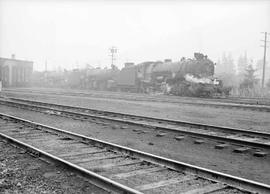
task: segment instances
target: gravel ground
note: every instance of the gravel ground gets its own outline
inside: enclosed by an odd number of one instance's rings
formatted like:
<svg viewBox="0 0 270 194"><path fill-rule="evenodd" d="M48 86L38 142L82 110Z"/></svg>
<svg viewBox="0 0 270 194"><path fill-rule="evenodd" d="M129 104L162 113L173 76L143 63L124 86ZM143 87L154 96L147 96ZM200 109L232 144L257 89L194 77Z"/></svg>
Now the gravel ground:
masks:
<svg viewBox="0 0 270 194"><path fill-rule="evenodd" d="M87 90L85 89L51 88L33 87L27 88L23 88L19 87L21 88L8 88L9 91L27 91L34 92L32 91L54 92L58 92L73 93L91 96L95 97L108 98L124 99L137 100L143 100L151 98L157 101L168 101L176 103L187 102L192 102L222 104L222 103L231 104L242 104L242 103L246 104L250 104L259 105L257 104L266 105L270 105L270 98L239 98L235 97L223 98L209 98L189 97L169 95L165 95L161 93L154 93L150 94L138 93L120 92L112 91Z"/></svg>
<svg viewBox="0 0 270 194"><path fill-rule="evenodd" d="M26 98L32 100L36 100L54 103L79 106L98 109L121 112L126 113L156 117L173 119L184 120L192 122L198 122L206 124L225 126L259 131L270 132L270 113L266 112L246 111L248 110L218 108L179 104L163 102L137 101L124 100L116 99L110 99L102 98L61 96L49 95L27 94L13 94L9 93L7 96L13 97L17 97Z"/></svg>
<svg viewBox="0 0 270 194"><path fill-rule="evenodd" d="M214 149L214 146L218 144L218 142L208 141L202 144L194 144L194 138L188 137L181 141L174 140L175 134L166 134L165 136L161 137L156 136L158 132L152 129L148 129L125 125L108 123L109 122L98 122L92 123L85 121L74 120L67 118L57 117L53 115L44 114L36 112L28 111L4 106L0 106L0 112L13 115L41 123L60 128L92 137L144 151L170 158L207 168L242 177L253 180L270 184L270 159L269 155L262 158L254 157L250 151L241 154L232 152L235 146L232 146L223 150Z"/></svg>
<svg viewBox="0 0 270 194"><path fill-rule="evenodd" d="M30 155L25 153L25 151L14 147L0 140L0 193L8 194L15 193L23 193L27 194L42 193L54 194L67 193L108 193L103 190L92 185L83 178L59 166L45 162L37 158L35 158Z"/></svg>

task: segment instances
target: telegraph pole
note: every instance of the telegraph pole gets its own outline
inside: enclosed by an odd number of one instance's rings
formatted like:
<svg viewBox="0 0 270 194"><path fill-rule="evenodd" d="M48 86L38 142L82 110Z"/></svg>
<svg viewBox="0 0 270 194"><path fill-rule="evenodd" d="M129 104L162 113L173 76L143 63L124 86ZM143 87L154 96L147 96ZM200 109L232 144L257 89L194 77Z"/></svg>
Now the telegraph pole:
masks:
<svg viewBox="0 0 270 194"><path fill-rule="evenodd" d="M114 47L112 47L108 50L110 50L111 64L112 68L114 64L113 64L115 59L114 55L117 53L117 48L113 46Z"/></svg>
<svg viewBox="0 0 270 194"><path fill-rule="evenodd" d="M268 41L267 40L267 35L270 33L265 32L261 32L264 33L264 40L260 40L264 42L263 48L264 46L264 51L263 66L262 81L262 88L264 88L265 76L265 72L266 60L266 56L267 42L270 42Z"/></svg>

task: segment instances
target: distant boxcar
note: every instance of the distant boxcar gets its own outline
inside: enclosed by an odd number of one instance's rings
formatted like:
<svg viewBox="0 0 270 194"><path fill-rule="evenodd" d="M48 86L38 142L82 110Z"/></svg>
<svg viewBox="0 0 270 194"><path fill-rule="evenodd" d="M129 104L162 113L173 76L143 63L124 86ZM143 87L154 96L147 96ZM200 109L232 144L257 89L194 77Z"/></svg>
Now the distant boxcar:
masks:
<svg viewBox="0 0 270 194"><path fill-rule="evenodd" d="M30 84L33 71L33 63L32 61L18 60L13 57L14 58L0 58L0 79L2 82L3 87L20 87L29 86Z"/></svg>

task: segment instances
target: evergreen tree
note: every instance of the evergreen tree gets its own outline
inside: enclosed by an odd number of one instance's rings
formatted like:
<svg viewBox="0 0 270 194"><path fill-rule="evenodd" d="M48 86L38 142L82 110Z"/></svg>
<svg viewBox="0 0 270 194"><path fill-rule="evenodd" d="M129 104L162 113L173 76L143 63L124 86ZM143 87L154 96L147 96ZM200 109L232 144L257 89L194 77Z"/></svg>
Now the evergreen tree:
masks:
<svg viewBox="0 0 270 194"><path fill-rule="evenodd" d="M267 84L266 85L269 90L270 88L270 79L269 77Z"/></svg>
<svg viewBox="0 0 270 194"><path fill-rule="evenodd" d="M242 54L238 59L237 67L238 71L239 76L240 75L244 75L245 73L245 71L248 65L248 61L247 54L245 51L245 53L242 57Z"/></svg>
<svg viewBox="0 0 270 194"><path fill-rule="evenodd" d="M224 86L236 87L238 84L238 82L235 71L233 58L231 54L229 54L223 53L221 60L218 60L215 71L216 76L220 78L223 82Z"/></svg>
<svg viewBox="0 0 270 194"><path fill-rule="evenodd" d="M216 68L216 73L220 75L221 74L226 74L235 75L235 73L234 62L231 54L226 55L226 53L223 53L221 60L220 62L220 59L217 63Z"/></svg>
<svg viewBox="0 0 270 194"><path fill-rule="evenodd" d="M249 64L244 75L244 79L240 85L241 90L242 89L246 88L249 89L253 89L258 82L259 81L256 77L255 75L256 69L253 68L252 64Z"/></svg>
<svg viewBox="0 0 270 194"><path fill-rule="evenodd" d="M223 56L222 61L224 69L224 73L230 74L234 75L235 73L234 62L231 54L226 55L228 56L225 55Z"/></svg>
<svg viewBox="0 0 270 194"><path fill-rule="evenodd" d="M263 60L258 60L257 63L256 69L258 70L258 74L259 78L262 78L263 72ZM267 80L270 79L270 66L268 62L266 60L265 69L265 82L269 81Z"/></svg>

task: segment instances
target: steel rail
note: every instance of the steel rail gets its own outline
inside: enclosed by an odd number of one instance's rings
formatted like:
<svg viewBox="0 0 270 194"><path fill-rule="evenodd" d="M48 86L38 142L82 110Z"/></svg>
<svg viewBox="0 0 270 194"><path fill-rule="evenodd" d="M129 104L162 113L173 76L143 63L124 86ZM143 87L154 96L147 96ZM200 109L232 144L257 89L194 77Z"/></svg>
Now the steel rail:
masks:
<svg viewBox="0 0 270 194"><path fill-rule="evenodd" d="M111 143L101 140L89 137L72 132L42 124L31 121L2 113L0 113L1 118L11 119L24 124L28 126L34 127L46 131L64 135L68 137L75 138L87 143L103 146L113 150L122 152L134 157L142 158L144 160L153 163L166 166L167 167L175 170L180 171L190 172L199 176L216 181L220 181L237 188L243 189L252 192L258 192L264 194L268 194L270 191L270 185L246 179L227 174L204 168L182 162L166 158L148 153L123 146ZM84 171L80 171L84 174L93 176L96 178L102 178L97 174ZM39 153L44 154L55 160L62 162L64 162L55 157L53 158L41 150L33 149ZM66 163L67 166L73 167L72 163ZM107 179L98 179L103 182L107 182ZM112 185L117 187L122 186L112 183ZM81 170L77 168L73 168L76 170Z"/></svg>
<svg viewBox="0 0 270 194"><path fill-rule="evenodd" d="M97 187L105 189L110 191L111 192L127 194L141 194L143 193L133 189L121 184L107 178L85 169L79 166L46 152L34 147L30 145L15 139L0 132L0 138L4 139L8 142L12 144L14 144L26 150L30 153L37 156L53 162L58 163L65 166L67 168L88 179L89 182L97 186Z"/></svg>
<svg viewBox="0 0 270 194"><path fill-rule="evenodd" d="M152 117L138 115L134 115L126 113L115 112L103 110L88 108L77 106L72 106L60 104L53 103L49 103L38 101L31 100L19 98L14 98L10 97L12 98L7 98L16 101L20 101L30 103L35 103L40 104L46 106L56 106L61 108L74 109L79 109L85 111L92 111L99 112L105 114L114 114L126 117L134 117L142 119L152 120L170 123L174 123L183 126L184 126L207 129L219 130L228 131L236 133L245 133L248 135L253 134L251 135L256 135L270 138L270 133L255 131L248 130L237 128L222 126L218 126L205 124L196 122L192 122L181 120L175 120L167 119Z"/></svg>
<svg viewBox="0 0 270 194"><path fill-rule="evenodd" d="M215 135L190 131L155 125L142 123L134 121L130 121L106 116L94 115L77 112L47 107L46 106L55 106L64 108L75 109L89 110L94 111L92 110L94 109L89 109L78 107L67 106L63 105L40 102L37 101L21 100L30 103L38 103L44 105L44 106L39 106L31 104L14 102L12 101L0 100L0 103L9 104L12 106L15 104L22 106L34 107L40 109L63 113L71 115L77 115L83 117L89 117L111 121L124 123L127 124L153 128L160 130L172 132L178 132L184 134L200 137L206 138L238 144L254 147L266 149L270 149L270 143L266 143L250 141L247 140ZM242 133L242 134L258 136L265 138L270 138L270 134L263 132L249 131L241 129L234 128L222 127L197 123L192 123L184 121L178 121L148 117L134 115L105 111L102 113L113 114L124 116L134 117L147 120L147 119L171 123L175 123L181 126L204 129L216 130L220 131L236 133ZM55 114L59 116L64 116L62 115ZM94 110L95 112L100 110Z"/></svg>

